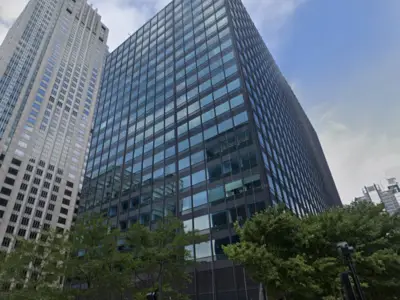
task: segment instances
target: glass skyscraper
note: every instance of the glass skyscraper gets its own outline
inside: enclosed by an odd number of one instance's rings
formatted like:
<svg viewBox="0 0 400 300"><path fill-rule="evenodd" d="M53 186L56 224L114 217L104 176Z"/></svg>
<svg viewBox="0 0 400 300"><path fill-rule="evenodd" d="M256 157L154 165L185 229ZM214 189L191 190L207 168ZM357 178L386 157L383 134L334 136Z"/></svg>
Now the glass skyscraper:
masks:
<svg viewBox="0 0 400 300"><path fill-rule="evenodd" d="M300 217L318 212L341 203L316 134L292 91L279 70L241 2L237 0L174 0L108 56L106 60L83 187L80 211L97 211L108 215L113 225L123 230L131 223L139 222L148 226L169 214L180 215L188 231L195 229L209 236L209 241L188 247L197 263L192 283L187 292L195 299L258 299L258 284L248 279L243 269L227 260L221 246L238 240L232 225L237 220L242 221L269 205L282 202Z"/></svg>
<svg viewBox="0 0 400 300"><path fill-rule="evenodd" d="M31 0L10 29L0 48L0 250L9 250L14 246L14 237L34 239L39 238L41 228L55 228L62 231L70 227L76 214L76 202L80 188L92 122L100 79L107 49L106 45L108 30L101 22L101 16L84 0Z"/></svg>

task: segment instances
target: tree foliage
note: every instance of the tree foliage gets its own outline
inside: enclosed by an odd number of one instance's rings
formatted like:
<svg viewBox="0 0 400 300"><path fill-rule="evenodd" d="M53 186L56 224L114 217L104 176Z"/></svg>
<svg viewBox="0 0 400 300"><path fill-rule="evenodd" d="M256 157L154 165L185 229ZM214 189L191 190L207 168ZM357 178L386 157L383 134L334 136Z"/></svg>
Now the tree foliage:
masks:
<svg viewBox="0 0 400 300"><path fill-rule="evenodd" d="M70 232L63 234L47 231L39 241L20 240L16 249L7 255L3 253L0 257L0 283L3 287L3 291L0 295L1 300L39 299L43 300L68 299L105 299L109 300L118 299L142 299L147 292L157 289L162 292L165 298L170 296L174 299L186 299L182 291L190 279L186 272L186 267L190 264L189 253L185 250L185 246L204 239L195 233L186 233L180 220L172 217L166 218L153 226L152 230L140 224L136 224L123 232L115 228L110 227L106 219L100 216L86 216L79 221Z"/></svg>
<svg viewBox="0 0 400 300"><path fill-rule="evenodd" d="M179 292L184 289L191 279L186 271L188 267L192 264L190 254L185 248L187 245L203 241L205 237L202 237L193 232L187 233L184 230L183 224L179 219L173 218L168 218L162 223L158 223L152 230L139 224L135 224L126 232L125 239L125 245L133 255L133 259L135 274L135 282L142 286L146 286L153 291L157 289L164 294L165 299L187 299L186 295Z"/></svg>
<svg viewBox="0 0 400 300"><path fill-rule="evenodd" d="M62 292L62 287L60 280L62 273L62 267L60 263L65 257L65 251L62 251L66 241L64 235L60 235L53 231L42 232L41 238L37 241L20 239L16 238L16 245L14 250L7 254L3 251L0 255L0 284L1 286L0 299L15 300L44 299L42 300L61 299L67 299Z"/></svg>
<svg viewBox="0 0 400 300"><path fill-rule="evenodd" d="M273 299L281 297L288 299L341 299L339 274L347 269L336 249L337 243L344 241L356 248L353 258L367 299L400 299L400 247L400 219L398 215L391 216L383 211L383 206L360 202L347 206L331 209L323 213L300 219L281 206L272 207L261 213L256 214L241 227L236 223L236 229L240 238L240 243L226 246L224 250L229 258L244 265L254 279L264 284L267 288L269 297Z"/></svg>

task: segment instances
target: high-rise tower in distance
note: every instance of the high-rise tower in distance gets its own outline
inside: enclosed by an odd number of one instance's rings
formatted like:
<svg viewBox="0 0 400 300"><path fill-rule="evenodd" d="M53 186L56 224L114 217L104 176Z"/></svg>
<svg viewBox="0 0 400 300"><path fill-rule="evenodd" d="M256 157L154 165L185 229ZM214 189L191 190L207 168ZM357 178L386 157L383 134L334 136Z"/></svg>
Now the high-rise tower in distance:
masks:
<svg viewBox="0 0 400 300"><path fill-rule="evenodd" d="M317 213L341 203L316 133L287 82L282 75L240 0L174 0L108 56L106 60L82 193L80 211L99 211L108 215L113 225L124 229L131 223L138 222L149 225L169 214L181 216L187 230L196 229L209 236L209 241L187 247L197 264L193 283L188 292L193 299L258 299L258 285L247 278L242 268L227 260L221 246L239 240L231 225L237 220L244 220L269 205L282 202L299 216Z"/></svg>
<svg viewBox="0 0 400 300"><path fill-rule="evenodd" d="M400 198L400 186L396 179L392 177L387 179L387 188L382 188L381 185L375 184L369 186L365 186L362 190L363 196L355 198L355 201L366 201L371 202L377 204L381 203L384 204L385 209L388 213L392 215L400 212L400 206L399 202Z"/></svg>
<svg viewBox="0 0 400 300"><path fill-rule="evenodd" d="M37 238L40 228L55 228L63 230L71 225L75 211L75 204L80 186L85 157L99 84L107 48L108 29L102 24L100 16L85 0L31 0L10 29L0 48L0 232L0 246L3 250L11 248L13 243L12 235L33 239Z"/></svg>

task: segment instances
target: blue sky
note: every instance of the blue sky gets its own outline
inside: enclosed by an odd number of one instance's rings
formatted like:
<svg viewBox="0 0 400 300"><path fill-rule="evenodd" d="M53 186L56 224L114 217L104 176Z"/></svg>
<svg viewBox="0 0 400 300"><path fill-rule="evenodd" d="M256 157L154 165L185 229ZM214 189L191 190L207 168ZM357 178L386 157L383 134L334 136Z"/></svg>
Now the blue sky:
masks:
<svg viewBox="0 0 400 300"><path fill-rule="evenodd" d="M309 0L298 7L291 20L287 22L281 34L286 37L275 53L278 62L306 110L320 137L340 193L344 202L348 202L359 193L361 187L374 182L384 184L387 177L399 175L400 156L399 151L400 142L398 130L399 126L398 115L400 111L399 97L400 93L400 1L394 0L339 0L331 1Z"/></svg>
<svg viewBox="0 0 400 300"><path fill-rule="evenodd" d="M340 194L344 202L348 202L361 193L361 187L374 183L384 184L386 177L400 175L400 139L399 135L400 87L400 0L243 0L264 39L309 116L319 135ZM93 5L99 9L105 23L110 29L109 45L112 50L137 29L158 10L167 4L169 0L92 0ZM7 28L17 16L28 0L0 0L0 42L5 35Z"/></svg>

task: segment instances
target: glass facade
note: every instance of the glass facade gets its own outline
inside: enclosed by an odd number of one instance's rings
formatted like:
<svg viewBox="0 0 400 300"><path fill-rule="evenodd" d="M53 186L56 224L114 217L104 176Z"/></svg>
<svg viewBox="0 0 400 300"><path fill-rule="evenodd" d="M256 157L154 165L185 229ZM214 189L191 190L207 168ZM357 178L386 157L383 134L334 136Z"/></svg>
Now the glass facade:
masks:
<svg viewBox="0 0 400 300"><path fill-rule="evenodd" d="M329 174L322 173L325 161L323 154L311 142L305 127L308 120L273 60L240 0L175 0L167 6L107 57L102 82L82 194L80 211L98 211L108 215L113 225L125 229L128 224L138 222L149 225L169 214L181 216L187 231L195 229L209 236L209 241L187 247L198 264L194 273L194 280L187 292L196 299L258 299L258 285L247 278L242 268L225 259L221 246L238 240L232 226L235 221L243 221L272 203L283 202L299 216L318 212L332 205L340 205L340 200L327 192L326 185L335 186ZM319 145L318 139L313 135L314 142Z"/></svg>

